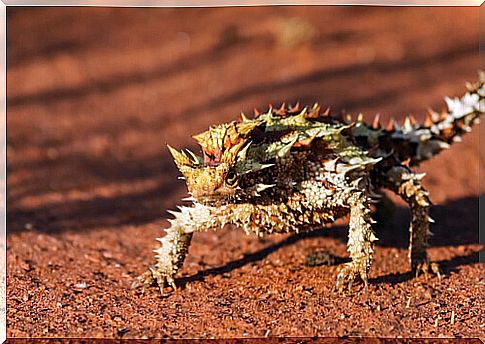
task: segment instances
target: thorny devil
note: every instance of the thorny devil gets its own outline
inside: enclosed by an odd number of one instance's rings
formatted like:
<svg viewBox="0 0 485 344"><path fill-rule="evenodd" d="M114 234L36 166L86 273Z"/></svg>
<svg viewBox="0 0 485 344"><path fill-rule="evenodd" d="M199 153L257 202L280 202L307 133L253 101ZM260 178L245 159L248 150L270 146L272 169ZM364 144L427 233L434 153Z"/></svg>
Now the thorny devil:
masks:
<svg viewBox="0 0 485 344"><path fill-rule="evenodd" d="M364 123L361 115L354 121L333 117L328 109L320 115L318 105L308 108L282 106L262 114L255 111L255 118L250 119L242 114L240 121L214 126L194 137L202 147L203 157L168 147L186 182L192 205L179 207L180 212L174 212L165 236L157 239L163 245L156 250L156 264L134 282L132 288L157 284L163 295L165 287L176 288L174 277L184 262L194 232L216 229L231 224L241 227L248 233L262 234L296 232L316 229L349 214L348 251L352 260L341 268L336 281L337 290L346 285L351 286L353 281L359 278L367 285L368 275L377 238L372 230L371 203L375 202L380 189L385 188L393 191L409 204L412 214L410 233L409 259L412 270L417 274L439 273L437 265L429 261L427 255L427 241L431 219L428 215L430 204L428 192L420 182L424 175L414 172L411 168L432 157L455 142L477 122L485 107L485 73L481 71L479 82L467 85L468 91L462 98L446 98L447 110L437 113L430 110L423 124L418 124L412 116L407 117L401 127L392 120L384 129L380 124L377 116L371 125Z"/></svg>

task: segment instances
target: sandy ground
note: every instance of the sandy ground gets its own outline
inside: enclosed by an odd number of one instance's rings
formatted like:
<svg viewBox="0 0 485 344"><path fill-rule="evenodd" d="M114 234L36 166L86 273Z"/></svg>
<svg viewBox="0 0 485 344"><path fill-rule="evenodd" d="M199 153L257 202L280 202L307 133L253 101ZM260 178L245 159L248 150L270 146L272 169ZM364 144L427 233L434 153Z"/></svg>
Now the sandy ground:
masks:
<svg viewBox="0 0 485 344"><path fill-rule="evenodd" d="M8 9L8 240L7 336L12 337L215 337L339 336L484 337L485 281L483 264L478 263L478 208L480 156L478 128L450 150L419 168L428 174L425 183L435 204L431 212L436 222L429 252L432 259L442 264L443 279L412 278L407 265L407 211L399 201L392 216L385 216L375 228L380 239L368 289L357 288L345 295L332 290L338 266L305 267L306 254L324 248L341 257L346 257L346 228L340 224L311 234L274 236L258 239L233 228L196 235L178 282L180 289L164 299L153 289L142 295L129 290L132 280L152 263L155 239L167 225L165 209L174 208L186 192L164 144L197 149L190 135L206 129L211 124L233 120L240 113L286 101L332 105L333 111L363 112L369 120L378 111L383 118L400 118L412 112L422 120L427 107L441 109L444 95L461 95L466 80L475 80L478 67L478 8L263 7L204 9L128 9L102 8Z"/></svg>

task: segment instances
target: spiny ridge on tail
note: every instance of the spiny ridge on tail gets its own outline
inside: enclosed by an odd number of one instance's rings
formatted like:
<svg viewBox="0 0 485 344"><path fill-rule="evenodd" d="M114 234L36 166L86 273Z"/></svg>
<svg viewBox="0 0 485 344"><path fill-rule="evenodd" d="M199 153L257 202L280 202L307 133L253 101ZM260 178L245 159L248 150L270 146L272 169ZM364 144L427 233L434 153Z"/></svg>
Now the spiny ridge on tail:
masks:
<svg viewBox="0 0 485 344"><path fill-rule="evenodd" d="M422 161L429 159L443 150L448 148L452 142L461 142L461 135L471 131L471 127L475 124L479 123L480 117L485 112L485 72L480 72L479 81L473 84L467 84L468 92L460 98L452 98L444 97L448 108L440 113L429 110L426 116L424 123L420 124L416 122L412 116L406 118L402 126L398 125L392 120L386 130L392 139L395 150L399 151L407 142L412 144L413 149L407 149L409 156L401 156L400 158L404 160L406 158L410 159L411 164L417 164Z"/></svg>
<svg viewBox="0 0 485 344"><path fill-rule="evenodd" d="M473 84L467 84L468 92L460 98L445 98L447 109L440 113L429 110L423 123L418 123L413 116L408 116L402 125L391 119L387 126L381 126L378 114L371 123L365 123L361 113L355 119L350 115L332 115L329 107L321 113L319 104L315 104L311 107L301 107L298 102L293 106L284 103L277 109L270 105L267 114L282 118L295 117L301 117L312 122L323 122L339 126L346 126L350 129L341 134L353 136L356 144L369 151L373 157L392 156L402 162L406 161L411 165L416 165L421 162L429 159L443 150L449 148L451 143L461 141L461 135L471 131L471 127L479 122L479 117L485 112L485 72L479 72L479 81ZM241 113L241 123L248 123L259 120L264 114L255 109L254 113L255 119L250 119Z"/></svg>

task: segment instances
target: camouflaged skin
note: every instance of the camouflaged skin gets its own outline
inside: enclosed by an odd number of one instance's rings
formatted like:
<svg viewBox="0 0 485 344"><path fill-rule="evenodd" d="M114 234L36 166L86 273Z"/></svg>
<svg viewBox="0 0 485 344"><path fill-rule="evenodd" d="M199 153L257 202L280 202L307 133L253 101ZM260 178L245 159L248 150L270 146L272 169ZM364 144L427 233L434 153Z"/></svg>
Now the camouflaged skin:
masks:
<svg viewBox="0 0 485 344"><path fill-rule="evenodd" d="M165 236L157 239L162 245L155 250L156 264L134 282L133 287L146 287L155 283L163 294L166 287L176 288L175 277L184 262L194 232L213 230L232 224L258 235L319 229L339 218L349 215L348 251L352 261L343 265L337 277L336 287L349 286L358 279L367 284L369 270L371 266L376 237L372 229L373 220L370 215L370 204L378 201L380 189L388 188L400 196L409 204L412 214L409 253L410 267L417 273L439 272L437 266L428 261L426 250L430 219L428 215L430 204L428 193L421 183L424 174L414 173L411 168L432 157L455 142L477 122L485 107L485 74L481 72L479 82L467 85L469 91L461 98L445 98L448 109L439 114L430 110L423 124L418 124L412 116L406 118L402 127L392 120L385 128L380 125L378 115L372 124L365 124L360 114L354 121L351 117L337 118L331 115L329 108L321 114L317 104L310 108L288 107L284 104L278 109L271 108L264 114L255 111L255 117L251 119L242 114L239 121L214 126L194 137L202 147L202 156L168 147L185 180L190 197L184 200L191 203L174 212Z"/></svg>

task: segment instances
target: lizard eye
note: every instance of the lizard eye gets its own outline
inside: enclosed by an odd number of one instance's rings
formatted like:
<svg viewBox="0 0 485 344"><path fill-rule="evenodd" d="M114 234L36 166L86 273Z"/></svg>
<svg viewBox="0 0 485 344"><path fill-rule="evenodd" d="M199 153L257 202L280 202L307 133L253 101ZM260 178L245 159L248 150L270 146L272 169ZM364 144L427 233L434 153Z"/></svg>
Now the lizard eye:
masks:
<svg viewBox="0 0 485 344"><path fill-rule="evenodd" d="M234 171L230 170L227 174L225 180L226 184L229 186L235 186L237 182L237 175Z"/></svg>

